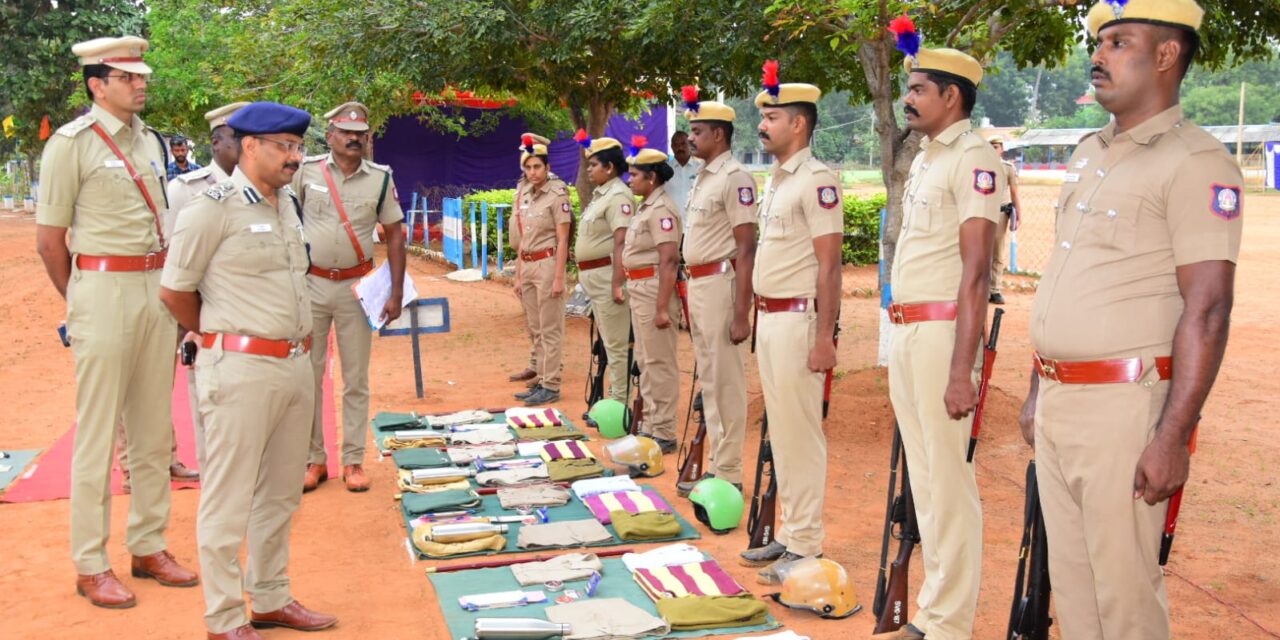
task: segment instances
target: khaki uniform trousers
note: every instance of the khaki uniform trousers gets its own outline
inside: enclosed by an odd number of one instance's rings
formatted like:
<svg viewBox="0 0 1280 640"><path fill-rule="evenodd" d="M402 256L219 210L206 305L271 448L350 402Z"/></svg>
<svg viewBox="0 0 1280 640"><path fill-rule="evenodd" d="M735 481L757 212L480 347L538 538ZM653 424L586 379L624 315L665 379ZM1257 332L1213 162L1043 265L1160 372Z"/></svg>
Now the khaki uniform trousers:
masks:
<svg viewBox="0 0 1280 640"><path fill-rule="evenodd" d="M579 272L579 280L591 301L592 312L607 353L609 386L608 397L623 403L627 403L627 354L631 331L631 317L624 287L624 302L620 304L614 302L612 295L612 281L613 267L611 265Z"/></svg>
<svg viewBox="0 0 1280 640"><path fill-rule="evenodd" d="M159 299L160 272L83 272L74 267L67 290L67 329L75 361L77 421L71 472L70 538L72 558L80 575L98 574L110 568L106 549L110 528L110 477L116 427L122 423L127 431L132 490L125 544L133 555L148 555L167 549L164 535L170 512L169 468L173 438L170 413L177 325Z"/></svg>
<svg viewBox="0 0 1280 640"><path fill-rule="evenodd" d="M747 397L742 345L734 345L729 338L736 295L736 278L733 270L726 273L690 279L688 285L692 337L703 396L703 407L709 441L708 471L731 483L742 483L742 463L747 415Z"/></svg>
<svg viewBox="0 0 1280 640"><path fill-rule="evenodd" d="M811 305L807 312L759 313L757 320L757 354L778 484L778 503L781 509L781 523L775 538L790 551L803 556L814 556L821 553L825 534L822 518L827 470L827 444L822 428L822 401L825 373L810 371L807 365L808 355L816 341L817 316Z"/></svg>
<svg viewBox="0 0 1280 640"><path fill-rule="evenodd" d="M1035 451L1040 500L1045 520L1055 604L1062 637L1074 640L1165 640L1171 637L1167 598L1162 572L1157 561L1168 502L1151 506L1133 498L1133 479L1138 459L1153 437L1171 383L1158 380L1153 353L1144 358L1145 377L1135 384L1065 385L1041 378L1035 416Z"/></svg>
<svg viewBox="0 0 1280 640"><path fill-rule="evenodd" d="M1005 241L1007 235L1010 218L1009 214L1001 214L1001 220L996 226L993 248L993 256L991 264L989 294L993 295L1001 293L1003 276L1006 270L1007 264Z"/></svg>
<svg viewBox="0 0 1280 640"><path fill-rule="evenodd" d="M372 334L367 318L351 287L355 280L335 281L309 275L307 279L313 319L312 341L310 359L314 373L314 407L308 458L308 464L326 464L323 428L323 384L328 355L329 334L332 326L335 331L343 382L342 409L342 465L363 464L369 419L369 368Z"/></svg>
<svg viewBox="0 0 1280 640"><path fill-rule="evenodd" d="M193 373L193 369L187 369L188 402L192 415L193 428L195 435L195 443L198 460L203 457L203 445L202 438L203 430L198 418L198 412L195 406L195 395ZM116 447L118 463L121 470L128 473L127 434L122 420L117 426L116 435ZM176 433L171 450L170 465L178 464ZM184 335L184 331L180 330L178 334L179 342ZM181 349L181 341L177 347ZM171 429L175 429L171 422Z"/></svg>
<svg viewBox="0 0 1280 640"><path fill-rule="evenodd" d="M909 465L911 484L924 555L924 580L917 599L919 609L911 622L931 639L945 640L971 638L980 585L983 531L981 507L973 464L965 462L973 415L955 422L946 412L944 401L955 337L954 321L935 321L893 326L890 342L889 363L890 394ZM980 372L981 359L975 365Z"/></svg>
<svg viewBox="0 0 1280 640"><path fill-rule="evenodd" d="M538 371L537 360L537 342L535 338L535 320L538 316L538 309L535 303L537 297L524 295L524 285L522 282L520 299L521 305L524 312L525 326L530 342L530 349L528 369L536 372Z"/></svg>
<svg viewBox="0 0 1280 640"><path fill-rule="evenodd" d="M552 297L551 292L554 281L557 261L554 255L540 260L521 263L522 303L526 311L526 317L533 332L534 353L533 360L536 364L537 379L541 386L553 391L559 391L562 377L565 296Z"/></svg>
<svg viewBox="0 0 1280 640"><path fill-rule="evenodd" d="M209 632L223 633L248 622L244 606L244 591L251 593L253 610L262 613L278 610L293 601L287 573L291 519L300 502L306 461L306 445L313 412L313 371L306 357L278 358L223 352L220 344L201 351L197 358L199 403L206 429L207 447L197 525L197 539L206 609L205 622ZM240 550L247 537L247 572L241 576Z"/></svg>
<svg viewBox="0 0 1280 640"><path fill-rule="evenodd" d="M671 323L666 329L658 329L654 324L659 276L629 281L630 307L635 338L634 357L640 368L640 391L644 399L643 429L646 435L667 440L677 440L676 413L680 389L677 344L677 324L683 312L677 295L673 291L668 310Z"/></svg>

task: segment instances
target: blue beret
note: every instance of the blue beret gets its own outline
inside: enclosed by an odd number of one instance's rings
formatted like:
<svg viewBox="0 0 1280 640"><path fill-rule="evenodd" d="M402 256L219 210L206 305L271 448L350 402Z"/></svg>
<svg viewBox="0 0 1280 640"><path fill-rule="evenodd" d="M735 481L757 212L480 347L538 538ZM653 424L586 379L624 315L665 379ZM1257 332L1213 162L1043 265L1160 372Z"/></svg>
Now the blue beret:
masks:
<svg viewBox="0 0 1280 640"><path fill-rule="evenodd" d="M308 112L282 104L271 102L253 102L236 111L228 120L226 124L239 133L250 134L287 133L303 136L311 123L311 117Z"/></svg>

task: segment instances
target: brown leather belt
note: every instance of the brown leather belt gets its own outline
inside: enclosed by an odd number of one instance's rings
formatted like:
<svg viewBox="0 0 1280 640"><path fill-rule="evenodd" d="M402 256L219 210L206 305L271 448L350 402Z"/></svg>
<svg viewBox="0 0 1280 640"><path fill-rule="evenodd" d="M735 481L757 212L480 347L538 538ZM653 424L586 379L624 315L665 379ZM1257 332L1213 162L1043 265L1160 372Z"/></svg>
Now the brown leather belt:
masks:
<svg viewBox="0 0 1280 640"><path fill-rule="evenodd" d="M809 299L805 298L767 298L756 295L755 304L756 308L760 311L768 313L787 312L803 312L807 310L809 306Z"/></svg>
<svg viewBox="0 0 1280 640"><path fill-rule="evenodd" d="M889 304L888 313L892 324L908 324L927 321L942 321L955 320L957 316L957 303L953 301L945 302L914 303L904 304Z"/></svg>
<svg viewBox="0 0 1280 640"><path fill-rule="evenodd" d="M521 260L527 262L538 261L550 257L555 254L555 248L548 248L538 251L521 254Z"/></svg>
<svg viewBox="0 0 1280 640"><path fill-rule="evenodd" d="M204 333L202 343L204 348L213 348L217 341L218 336L222 337L222 350L248 354L284 358L303 355L309 352L311 344L310 336L301 341L277 340L259 338L232 334Z"/></svg>
<svg viewBox="0 0 1280 640"><path fill-rule="evenodd" d="M1036 352L1033 356L1033 362L1039 375L1045 378L1064 384L1103 384L1136 382L1143 375L1143 364L1140 358L1132 358L1091 361L1070 361L1066 362L1042 357ZM1155 364L1160 380L1169 380L1172 376L1172 358L1167 356L1155 358Z"/></svg>
<svg viewBox="0 0 1280 640"><path fill-rule="evenodd" d="M717 262L685 267L686 273L690 279L694 279L728 272L731 268L731 263L728 259Z"/></svg>
<svg viewBox="0 0 1280 640"><path fill-rule="evenodd" d="M628 280L636 280L650 278L657 274L656 266L648 266L631 269L627 269L626 273Z"/></svg>
<svg viewBox="0 0 1280 640"><path fill-rule="evenodd" d="M611 265L612 261L610 255L602 258L577 262L578 271L585 271Z"/></svg>
<svg viewBox="0 0 1280 640"><path fill-rule="evenodd" d="M346 280L361 277L372 271L374 267L374 261L370 259L354 267L338 269L328 269L312 265L308 270L308 274L334 281Z"/></svg>
<svg viewBox="0 0 1280 640"><path fill-rule="evenodd" d="M161 269L165 264L167 256L167 248L158 252L149 253L142 256L98 256L76 255L76 267L82 271L113 272L147 272Z"/></svg>

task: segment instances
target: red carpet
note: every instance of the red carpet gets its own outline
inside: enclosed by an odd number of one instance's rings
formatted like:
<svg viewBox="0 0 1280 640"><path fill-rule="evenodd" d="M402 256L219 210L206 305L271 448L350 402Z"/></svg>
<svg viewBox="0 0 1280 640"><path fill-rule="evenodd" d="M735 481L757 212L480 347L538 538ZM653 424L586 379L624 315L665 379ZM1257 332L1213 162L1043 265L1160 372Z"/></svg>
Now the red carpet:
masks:
<svg viewBox="0 0 1280 640"><path fill-rule="evenodd" d="M70 496L70 470L75 433L74 424L37 462L0 497L0 502L16 503L66 499ZM179 367L176 373L172 399L175 433L178 445L178 459L192 468L197 468L194 437L189 408L185 368ZM329 475L332 479L339 477L339 457L336 453L336 427L334 409L332 376L327 368L323 387L324 399L324 427ZM122 495L122 475L113 459L112 478L112 491L114 495ZM198 488L198 483L173 482L172 489Z"/></svg>

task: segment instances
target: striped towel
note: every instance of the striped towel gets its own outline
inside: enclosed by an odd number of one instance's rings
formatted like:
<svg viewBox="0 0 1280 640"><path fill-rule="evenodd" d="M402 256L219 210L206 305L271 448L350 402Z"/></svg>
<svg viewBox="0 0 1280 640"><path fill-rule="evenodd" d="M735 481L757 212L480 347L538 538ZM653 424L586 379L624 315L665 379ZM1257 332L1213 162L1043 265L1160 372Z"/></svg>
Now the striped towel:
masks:
<svg viewBox="0 0 1280 640"><path fill-rule="evenodd" d="M513 428L536 428L564 426L563 418L551 407L539 410L530 410L526 412L514 413L507 413L507 425Z"/></svg>
<svg viewBox="0 0 1280 640"><path fill-rule="evenodd" d="M557 460L590 459L596 459L593 453L587 448L586 444L578 441L556 441L547 443L540 454L544 461L549 462Z"/></svg>
<svg viewBox="0 0 1280 640"><path fill-rule="evenodd" d="M633 578L642 589L655 601L666 598L677 598L689 596L733 596L747 591L722 569L715 560L706 560L701 562L653 568L638 568L633 573Z"/></svg>
<svg viewBox="0 0 1280 640"><path fill-rule="evenodd" d="M653 511L673 512L673 510L661 497L657 492L651 489L646 489L642 491L628 491L608 493L589 496L581 499L599 522L606 525L611 524L610 511L624 511L634 514Z"/></svg>

